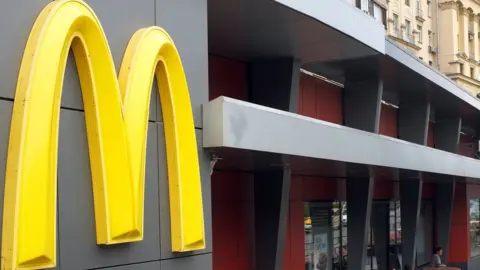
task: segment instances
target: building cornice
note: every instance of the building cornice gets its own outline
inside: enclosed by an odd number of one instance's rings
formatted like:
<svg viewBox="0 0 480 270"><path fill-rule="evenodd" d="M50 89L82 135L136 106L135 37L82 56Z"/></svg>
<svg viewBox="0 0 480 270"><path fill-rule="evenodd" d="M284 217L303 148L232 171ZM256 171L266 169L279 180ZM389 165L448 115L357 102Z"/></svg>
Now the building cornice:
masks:
<svg viewBox="0 0 480 270"><path fill-rule="evenodd" d="M447 1L445 2L439 3L439 6L441 10L453 9L458 10L459 10L460 6L459 6L458 2L454 1Z"/></svg>
<svg viewBox="0 0 480 270"><path fill-rule="evenodd" d="M469 84L475 87L480 88L480 81L476 80L477 79L472 78L460 73L455 73L446 75L455 81L459 81L458 80Z"/></svg>
<svg viewBox="0 0 480 270"><path fill-rule="evenodd" d="M417 50L417 51L421 49L421 47L413 43L408 42L401 38L395 36L391 34L389 34L389 37L398 43L399 43L412 49Z"/></svg>

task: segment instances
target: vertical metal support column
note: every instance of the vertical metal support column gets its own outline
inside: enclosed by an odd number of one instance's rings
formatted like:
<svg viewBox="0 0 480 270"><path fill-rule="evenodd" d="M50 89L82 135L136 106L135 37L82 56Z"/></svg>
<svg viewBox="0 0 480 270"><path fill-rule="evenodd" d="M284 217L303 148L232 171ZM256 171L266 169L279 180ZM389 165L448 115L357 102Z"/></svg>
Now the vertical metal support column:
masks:
<svg viewBox="0 0 480 270"><path fill-rule="evenodd" d="M298 59L288 58L280 58L282 59L262 60L258 60L251 63L250 66L249 78L250 84L250 101L257 104L273 108L296 113L298 109L298 93L300 70L300 62Z"/></svg>
<svg viewBox="0 0 480 270"><path fill-rule="evenodd" d="M348 80L345 82L344 93L344 117L346 126L378 134L381 105L381 99L383 92L383 80L374 77L367 80L357 81L359 80Z"/></svg>
<svg viewBox="0 0 480 270"><path fill-rule="evenodd" d="M416 242L415 244L418 223L420 211L422 194L422 186L423 184L422 173L414 171L400 170L400 199L401 215L402 237L402 267L408 265L411 267L415 267L416 259Z"/></svg>
<svg viewBox="0 0 480 270"><path fill-rule="evenodd" d="M276 165L283 165L282 169L273 167L269 170L262 169L254 173L254 215L255 269L266 269L279 270L283 269L283 258L286 240L291 173L288 163L288 158L277 155L267 155L260 155L255 159L260 163L264 163L266 158ZM250 101L257 104L273 108L296 113L298 106L298 96L300 60L291 58L256 60L249 65Z"/></svg>
<svg viewBox="0 0 480 270"><path fill-rule="evenodd" d="M453 208L455 189L455 176L439 175L439 180L436 186L436 195L435 206L437 233L436 237L438 245L442 246L444 250L442 258L444 262L447 262L448 256L450 233L452 224ZM451 117L437 120L435 124L434 140L435 146L438 149L454 153L457 153L460 139L461 123L461 117Z"/></svg>
<svg viewBox="0 0 480 270"><path fill-rule="evenodd" d="M347 164L347 179L346 183L348 211L348 225L347 229L348 241L348 262L351 267L360 270L365 270L366 263L368 235L370 228L371 210L374 182L374 177L372 168L366 165L352 164ZM346 126L374 133L378 133L379 127L381 103L381 99L383 92L383 82L377 75L371 76L358 76L354 77L348 76L345 83L344 94L344 118Z"/></svg>
<svg viewBox="0 0 480 270"><path fill-rule="evenodd" d="M444 263L448 263L449 246L450 238L451 222L453 214L453 208L455 189L455 176L441 175L441 182L436 183L436 196L435 205L436 209L435 213L436 215L435 219L436 223L436 237L438 245L443 248L443 252L442 259Z"/></svg>
<svg viewBox="0 0 480 270"><path fill-rule="evenodd" d="M372 225L374 233L375 247L375 255L377 259L378 270L389 270L388 260L389 252L388 248L389 244L389 207L389 203L382 202L380 203L373 203L372 208Z"/></svg>
<svg viewBox="0 0 480 270"><path fill-rule="evenodd" d="M411 267L416 267L416 239L419 217L421 206L423 178L422 172L405 170L400 170L400 193L401 215L402 237L402 262L403 266L408 265ZM422 145L426 145L427 141L428 129L430 113L430 103L422 99L404 100L400 103L399 112L399 138L403 140Z"/></svg>
<svg viewBox="0 0 480 270"><path fill-rule="evenodd" d="M254 224L255 228L255 269L266 269L279 270L283 269L283 259L285 244L288 213L289 197L289 192L291 176L290 170L287 166L285 169L272 171L256 172L254 178L254 202L255 212L254 214L255 220Z"/></svg>
<svg viewBox="0 0 480 270"><path fill-rule="evenodd" d="M348 221L347 230L348 242L347 246L348 252L348 265L354 269L365 270L367 253L367 244L370 227L371 211L374 182L373 173L371 169L363 165L349 164L347 170L348 170L347 187Z"/></svg>
<svg viewBox="0 0 480 270"><path fill-rule="evenodd" d="M437 119L434 126L434 138L435 148L445 151L453 153L457 153L459 144L460 137L461 123L461 117L452 117L450 118Z"/></svg>

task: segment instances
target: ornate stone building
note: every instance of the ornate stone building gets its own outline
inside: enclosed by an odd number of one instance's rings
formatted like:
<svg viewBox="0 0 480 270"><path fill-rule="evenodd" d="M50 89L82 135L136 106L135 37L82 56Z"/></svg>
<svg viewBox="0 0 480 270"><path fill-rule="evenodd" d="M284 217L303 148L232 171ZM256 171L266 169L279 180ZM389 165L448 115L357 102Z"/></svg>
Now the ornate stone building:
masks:
<svg viewBox="0 0 480 270"><path fill-rule="evenodd" d="M399 43L432 67L438 67L438 53L437 19L437 0L391 0L388 4L388 28L387 32L388 36Z"/></svg>
<svg viewBox="0 0 480 270"><path fill-rule="evenodd" d="M440 70L454 80L460 85L476 95L480 93L479 58L480 54L479 49L479 35L480 1L476 0L458 1L454 1L440 0L439 5L440 46L439 57Z"/></svg>

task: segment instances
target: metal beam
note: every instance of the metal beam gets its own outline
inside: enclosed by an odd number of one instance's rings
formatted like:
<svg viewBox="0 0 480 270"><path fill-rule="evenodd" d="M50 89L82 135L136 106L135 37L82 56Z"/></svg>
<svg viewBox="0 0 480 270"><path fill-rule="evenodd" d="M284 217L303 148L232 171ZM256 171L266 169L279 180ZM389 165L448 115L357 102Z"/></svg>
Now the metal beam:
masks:
<svg viewBox="0 0 480 270"><path fill-rule="evenodd" d="M374 182L373 172L368 166L353 164L348 164L347 169L347 188L348 222L347 230L348 240L347 248L348 252L348 263L356 269L365 270L367 251L367 244L370 227L371 210Z"/></svg>
<svg viewBox="0 0 480 270"><path fill-rule="evenodd" d="M400 194L401 216L402 238L402 262L403 266L409 265L410 267L414 267L416 262L416 242L415 244L421 204L422 190L423 181L421 172L414 171L400 170Z"/></svg>
<svg viewBox="0 0 480 270"><path fill-rule="evenodd" d="M436 198L435 202L436 212L435 210L437 226L436 236L438 245L443 248L443 254L442 259L445 264L448 260L451 224L453 213L453 208L455 189L455 177L446 175L440 175L442 181L436 184Z"/></svg>
<svg viewBox="0 0 480 270"><path fill-rule="evenodd" d="M289 195L291 173L289 168L286 167L280 170L257 172L254 175L254 214L255 220L254 224L255 230L255 269L262 269L283 270L283 260L286 238L287 221L288 217Z"/></svg>
<svg viewBox="0 0 480 270"><path fill-rule="evenodd" d="M346 126L374 133L378 133L379 129L379 125L381 105L381 99L383 92L383 81L378 78L374 77L372 78L348 78L345 83L344 94L344 118Z"/></svg>

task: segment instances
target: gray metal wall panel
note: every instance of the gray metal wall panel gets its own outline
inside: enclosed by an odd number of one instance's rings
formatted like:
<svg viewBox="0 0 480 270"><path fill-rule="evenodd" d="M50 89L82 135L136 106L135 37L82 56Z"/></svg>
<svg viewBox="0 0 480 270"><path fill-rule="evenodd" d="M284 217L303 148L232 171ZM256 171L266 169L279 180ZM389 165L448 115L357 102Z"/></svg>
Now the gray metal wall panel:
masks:
<svg viewBox="0 0 480 270"><path fill-rule="evenodd" d="M154 0L137 0L133 2L129 0L86 0L98 17L106 34L115 65L118 74L128 42L136 31L142 28L155 25ZM73 55L71 52L67 65L64 84L64 94L62 100L62 106L69 108L79 109L83 109L81 94L77 71L74 61ZM157 95L152 94L152 100L150 110L150 120L158 120L157 110L158 102ZM158 92L155 87L153 92Z"/></svg>
<svg viewBox="0 0 480 270"><path fill-rule="evenodd" d="M3 199L5 183L5 173L7 156L9 136L9 132L10 132L9 128L5 128L10 126L11 116L13 106L13 102L8 101L0 100L0 126L3 128L0 128L0 207L1 211L0 218L0 229L2 229L3 219L3 207L4 201ZM2 240L2 235L0 232L0 244Z"/></svg>
<svg viewBox="0 0 480 270"><path fill-rule="evenodd" d="M2 7L0 10L0 35L2 38L0 54L0 80L3 84L0 88L0 97L9 98L13 99L15 92L18 74L24 49L32 27L36 18L45 5L52 1L48 0L20 0L18 1L2 1Z"/></svg>
<svg viewBox="0 0 480 270"><path fill-rule="evenodd" d="M378 134L381 109L381 101L383 93L383 81L378 78L370 78L359 81L352 80L354 81L347 80L345 83L345 87L343 92L344 114L344 121L346 126Z"/></svg>
<svg viewBox="0 0 480 270"><path fill-rule="evenodd" d="M255 269L266 269L279 270L283 269L283 260L287 231L287 226L291 173L290 168L280 168L276 170L255 172L254 177L254 199L255 253Z"/></svg>
<svg viewBox="0 0 480 270"><path fill-rule="evenodd" d="M174 41L180 53L189 85L190 95L195 118L195 123L196 127L201 127L202 123L201 114L201 104L205 103L208 99L208 44L207 21L207 0L155 0L155 4L156 24L166 29Z"/></svg>
<svg viewBox="0 0 480 270"><path fill-rule="evenodd" d="M212 254L200 254L202 255L197 255L165 260L160 261L161 265L160 270L188 270L192 269L193 270L209 270L213 268L212 261Z"/></svg>
<svg viewBox="0 0 480 270"><path fill-rule="evenodd" d="M189 256L193 254L203 254L212 252L212 243L211 200L211 189L209 156L202 146L202 130L196 130L197 143L199 158L202 186L203 204L204 210L205 230L207 245L205 250L187 253L172 253L171 248L170 214L169 195L166 158L165 149L165 140L163 123L157 123L158 134L158 152L159 158L158 162L159 178L159 211L161 238L161 259L168 259L178 257Z"/></svg>
<svg viewBox="0 0 480 270"><path fill-rule="evenodd" d="M436 184L436 199L435 203L436 209L436 239L437 239L436 243L443 248L443 253L442 260L448 263L448 259L450 238L452 215L453 217L455 186L455 177L451 176L443 175L438 175L443 181Z"/></svg>
<svg viewBox="0 0 480 270"><path fill-rule="evenodd" d="M381 53L385 53L384 29L382 24L375 22L363 14L361 14L362 12L345 1L330 1L322 3L315 0L275 0L278 2L288 7L303 13L308 16L313 18L348 35ZM342 10L342 16L338 16L338 11ZM344 18L349 18L349 20L344 20ZM358 29L363 29L363 31L358 31Z"/></svg>
<svg viewBox="0 0 480 270"><path fill-rule="evenodd" d="M389 202L378 202L372 204L372 213L371 217L372 221L372 227L374 232L375 246L375 255L377 259L378 270L389 270L388 262L389 250L388 251L389 241Z"/></svg>
<svg viewBox="0 0 480 270"><path fill-rule="evenodd" d="M357 267L356 269L365 270L367 253L367 242L370 228L373 191L374 185L374 176L371 169L366 166L355 164L348 164L347 169L348 176L346 182L348 210L348 221L347 232L348 238L347 249L349 250L348 257L349 266L350 265Z"/></svg>
<svg viewBox="0 0 480 270"><path fill-rule="evenodd" d="M413 172L407 173L404 169L400 173L400 191L401 213L402 243L402 260L403 266L409 265L411 267L415 266L416 254L416 239L419 217L421 204L423 180L420 172Z"/></svg>
<svg viewBox="0 0 480 270"><path fill-rule="evenodd" d="M398 126L399 138L403 140L422 145L426 145L427 141L429 119L430 113L430 103L423 101L416 101L412 102L407 102L399 106Z"/></svg>
<svg viewBox="0 0 480 270"><path fill-rule="evenodd" d="M472 258L471 261L468 262L468 268L462 268L462 270L468 270L466 269L471 270L476 270L480 269L480 258L478 257L474 258Z"/></svg>
<svg viewBox="0 0 480 270"><path fill-rule="evenodd" d="M298 107L299 84L300 66L300 60L291 58L279 58L277 59L259 60L251 62L249 71L250 81L250 101L256 104L287 111L297 113Z"/></svg>
<svg viewBox="0 0 480 270"><path fill-rule="evenodd" d="M156 261L154 262L150 262L134 264L126 265L122 266L105 268L105 269L114 270L159 270L160 268L160 261Z"/></svg>
<svg viewBox="0 0 480 270"><path fill-rule="evenodd" d="M82 112L63 110L61 111L58 165L58 213L59 223L58 230L60 246L60 262L63 268L69 270L106 267L160 259L160 243L158 215L158 190L157 145L156 141L157 131L154 124L150 123L148 133L145 188L144 241L135 243L107 246L100 246L96 244L96 235L94 217L93 195L91 183L90 166L84 116Z"/></svg>

